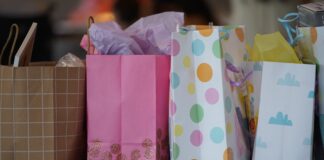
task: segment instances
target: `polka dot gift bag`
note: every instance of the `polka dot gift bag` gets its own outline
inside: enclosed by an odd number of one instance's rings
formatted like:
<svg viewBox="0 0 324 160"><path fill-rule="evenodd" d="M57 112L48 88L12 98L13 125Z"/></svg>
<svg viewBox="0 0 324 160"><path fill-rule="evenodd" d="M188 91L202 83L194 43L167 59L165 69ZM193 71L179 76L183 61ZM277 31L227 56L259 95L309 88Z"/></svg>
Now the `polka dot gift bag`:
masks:
<svg viewBox="0 0 324 160"><path fill-rule="evenodd" d="M234 160L245 160L250 158L249 142L246 134L247 128L245 111L243 102L244 96L240 84L244 77L240 76L241 67L243 60L246 55L244 33L244 27L240 26L214 27L216 26L190 26L179 28L178 32L173 33L172 40L171 77L170 89L171 93L169 116L170 120L170 148L172 154L171 160L211 160L215 159Z"/></svg>

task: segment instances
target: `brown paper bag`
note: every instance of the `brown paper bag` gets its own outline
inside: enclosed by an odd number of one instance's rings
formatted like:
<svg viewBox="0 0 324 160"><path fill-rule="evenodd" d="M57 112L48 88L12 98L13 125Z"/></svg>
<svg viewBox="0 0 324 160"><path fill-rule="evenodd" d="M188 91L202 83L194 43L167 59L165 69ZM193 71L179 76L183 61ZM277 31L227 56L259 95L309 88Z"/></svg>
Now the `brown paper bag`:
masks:
<svg viewBox="0 0 324 160"><path fill-rule="evenodd" d="M0 65L0 160L81 160L86 158L86 149L85 110L85 68L81 67L65 67L43 66L14 67Z"/></svg>

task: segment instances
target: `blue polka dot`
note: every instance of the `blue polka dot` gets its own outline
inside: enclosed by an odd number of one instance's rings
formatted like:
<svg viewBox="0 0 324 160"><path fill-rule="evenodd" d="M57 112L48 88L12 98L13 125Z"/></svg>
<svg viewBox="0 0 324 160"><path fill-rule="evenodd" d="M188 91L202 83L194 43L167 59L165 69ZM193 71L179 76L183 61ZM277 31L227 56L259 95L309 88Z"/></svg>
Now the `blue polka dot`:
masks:
<svg viewBox="0 0 324 160"><path fill-rule="evenodd" d="M176 73L172 73L171 76L171 86L174 90L175 89L179 86L180 82L180 78L179 77Z"/></svg>
<svg viewBox="0 0 324 160"><path fill-rule="evenodd" d="M222 142L224 139L224 132L221 128L217 127L216 127L212 129L210 133L210 138L211 138L213 142L217 144Z"/></svg>
<svg viewBox="0 0 324 160"><path fill-rule="evenodd" d="M225 110L228 112L226 113L230 113L232 109L232 103L230 98L228 97L226 97L225 100Z"/></svg>
<svg viewBox="0 0 324 160"><path fill-rule="evenodd" d="M198 56L202 55L205 49L205 47L203 41L202 41L198 39L197 39L193 41L192 44L192 53L197 56Z"/></svg>

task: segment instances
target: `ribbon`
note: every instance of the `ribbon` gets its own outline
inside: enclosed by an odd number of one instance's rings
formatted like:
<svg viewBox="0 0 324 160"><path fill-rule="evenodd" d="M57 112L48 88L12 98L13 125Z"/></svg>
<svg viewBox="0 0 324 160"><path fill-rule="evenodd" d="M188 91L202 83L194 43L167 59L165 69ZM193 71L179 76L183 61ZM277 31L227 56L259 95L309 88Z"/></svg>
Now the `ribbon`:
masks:
<svg viewBox="0 0 324 160"><path fill-rule="evenodd" d="M238 87L242 86L242 84L244 84L247 79L251 76L253 72L252 71L248 72L245 76L243 73L244 77L241 80L237 81L236 81L229 79L229 81L231 85L231 86ZM239 69L229 62L230 61L225 60L226 69L234 73L238 73L236 74L242 73Z"/></svg>
<svg viewBox="0 0 324 160"><path fill-rule="evenodd" d="M291 23L298 20L299 19L299 15L300 14L292 12L294 13L290 13L286 14L283 18L278 18L278 20L282 25L286 31L288 36L288 42L292 45L294 46L303 36L303 34L298 31L297 27L292 27ZM293 35L294 33L295 37L293 37Z"/></svg>

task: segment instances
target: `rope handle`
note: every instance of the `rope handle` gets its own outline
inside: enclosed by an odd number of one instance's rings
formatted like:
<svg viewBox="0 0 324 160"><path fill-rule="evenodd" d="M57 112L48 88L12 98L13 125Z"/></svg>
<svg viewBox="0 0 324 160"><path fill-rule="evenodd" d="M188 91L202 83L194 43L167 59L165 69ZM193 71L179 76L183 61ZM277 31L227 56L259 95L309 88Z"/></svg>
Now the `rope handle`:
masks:
<svg viewBox="0 0 324 160"><path fill-rule="evenodd" d="M12 24L10 28L10 31L7 39L1 51L0 56L0 64L2 64L2 58L7 47L14 33L14 38L13 43L10 50L8 61L8 65L11 65L11 61L13 54L14 49L16 45L17 40L19 32L19 26L16 24ZM12 32L16 31L15 32L15 33Z"/></svg>
<svg viewBox="0 0 324 160"><path fill-rule="evenodd" d="M295 46L300 39L303 38L304 35L302 33L301 34L297 28L292 26L292 23L298 20L299 18L299 14L294 12L286 14L283 18L278 18L278 20L282 25L286 31L288 36L288 43L289 41L290 45ZM292 36L295 35L294 37Z"/></svg>
<svg viewBox="0 0 324 160"><path fill-rule="evenodd" d="M90 35L89 30L91 26L94 22L94 19L91 15L88 19L87 28L88 41L87 42L87 53L88 51L87 55L88 54L94 54L94 48L92 52L92 53L90 51L91 46L90 41Z"/></svg>

